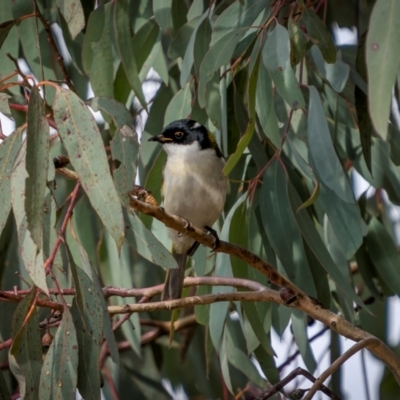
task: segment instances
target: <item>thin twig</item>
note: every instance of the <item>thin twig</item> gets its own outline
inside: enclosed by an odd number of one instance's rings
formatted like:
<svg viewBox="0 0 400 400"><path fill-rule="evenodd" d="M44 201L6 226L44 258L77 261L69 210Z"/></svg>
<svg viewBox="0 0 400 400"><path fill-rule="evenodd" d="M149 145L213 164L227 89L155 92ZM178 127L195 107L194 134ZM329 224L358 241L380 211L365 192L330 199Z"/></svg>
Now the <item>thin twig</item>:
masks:
<svg viewBox="0 0 400 400"><path fill-rule="evenodd" d="M334 361L316 380L303 400L311 400L314 394L318 391L320 387L327 378L334 373L342 364L359 351L366 347L372 348L379 345L380 343L379 339L373 337L369 337L362 340L355 344Z"/></svg>
<svg viewBox="0 0 400 400"><path fill-rule="evenodd" d="M312 382L316 382L316 378L312 374L300 367L299 367L294 370L290 372L287 376L276 384L271 388L264 392L261 396L256 399L259 400L265 400L269 398L275 394L279 392L289 383L298 376L302 375L306 378ZM324 385L320 385L322 386L318 389L332 399L337 400L341 400L337 395Z"/></svg>
<svg viewBox="0 0 400 400"><path fill-rule="evenodd" d="M41 13L37 5L35 0L35 8L36 14L43 26L47 34L49 44L55 56L59 66L65 82L70 90L76 93L76 90L70 78L67 70L64 64L64 60L57 47L53 34L51 30L51 26Z"/></svg>
<svg viewBox="0 0 400 400"><path fill-rule="evenodd" d="M52 268L58 249L60 245L63 240L66 228L69 220L72 215L73 209L75 205L78 195L80 187L80 180L76 184L74 189L72 193L70 203L66 213L57 239L55 244L49 257L44 264L46 274L49 274Z"/></svg>

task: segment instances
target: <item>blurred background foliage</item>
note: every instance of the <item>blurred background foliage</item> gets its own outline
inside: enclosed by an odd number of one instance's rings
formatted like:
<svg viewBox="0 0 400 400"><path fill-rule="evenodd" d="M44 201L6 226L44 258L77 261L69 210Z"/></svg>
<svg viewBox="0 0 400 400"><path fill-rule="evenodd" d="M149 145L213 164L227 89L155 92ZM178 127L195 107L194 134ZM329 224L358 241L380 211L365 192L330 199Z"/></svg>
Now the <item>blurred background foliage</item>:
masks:
<svg viewBox="0 0 400 400"><path fill-rule="evenodd" d="M207 126L214 133L227 160L225 171L232 183L224 214L216 226L221 239L244 246L275 266L278 271L325 306L388 343L389 299L400 294L400 264L398 228L400 193L399 72L400 0L170 0L62 1L0 0L0 113L15 124L15 131L0 143L0 290L28 289L34 284L42 290L76 287L76 296L64 296L69 309L57 295L50 296L64 309L62 321L47 329L55 337L45 358L42 354L41 340L51 314L47 308L35 307L34 290L20 303L0 301L0 342L13 338L13 345L0 351L0 397L8 398L19 389L26 398L65 398L77 387L84 399L100 399L100 380L104 397L110 399L219 398L256 398L295 367L278 368L271 343L271 331L281 336L289 325L294 344L308 371L316 374L319 366L310 343L309 325L314 322L298 311L268 303L219 303L184 310L180 316L184 329L176 332L170 345L168 335L170 311L134 314L113 333L105 306L131 303L134 299L116 296L103 300L101 287L143 288L163 283L166 268L174 267L165 226L157 220L128 211L126 194L137 181L161 201L161 176L166 154L145 141L173 120L190 117ZM245 278L270 286L268 279L238 259L222 254L212 258L202 246L193 258L189 274ZM53 157L66 154L83 184L52 266L53 278L45 275L44 262L50 258L71 200L75 182L54 174ZM380 384L381 398L396 398L400 392L391 374L385 373ZM355 30L357 39L353 45L338 45L333 34L341 27ZM342 352L338 338L324 329L331 360ZM346 398L339 371L329 385L338 396ZM226 291L232 288L198 287L198 294ZM355 311L354 303L366 302L368 310ZM100 347L104 334L109 350Z"/></svg>

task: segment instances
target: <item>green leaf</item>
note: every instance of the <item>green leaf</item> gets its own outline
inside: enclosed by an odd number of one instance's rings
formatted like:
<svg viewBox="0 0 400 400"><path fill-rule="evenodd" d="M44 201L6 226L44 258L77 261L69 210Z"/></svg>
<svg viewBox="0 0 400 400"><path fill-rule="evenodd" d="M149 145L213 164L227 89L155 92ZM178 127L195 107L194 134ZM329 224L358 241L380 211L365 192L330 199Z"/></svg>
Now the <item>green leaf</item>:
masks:
<svg viewBox="0 0 400 400"><path fill-rule="evenodd" d="M293 19L291 14L288 21L288 29L290 40L291 47L290 54L291 65L294 66L298 64L303 58L305 54L307 40L304 33L300 28L298 24Z"/></svg>
<svg viewBox="0 0 400 400"><path fill-rule="evenodd" d="M369 29L367 36L366 49L366 56L367 70L369 79L368 84L368 89L369 109L372 121L376 131L385 141L387 137L387 128L390 111L390 107L393 87L396 81L400 66L400 53L397 51L398 47L398 39L400 36L400 22L397 17L400 12L400 2L397 0L377 0L371 15Z"/></svg>
<svg viewBox="0 0 400 400"><path fill-rule="evenodd" d="M76 394L78 361L78 345L75 327L73 323L72 316L68 307L64 307L61 323L46 354L41 371L40 381L39 398L44 400L49 399L64 399L71 398Z"/></svg>
<svg viewBox="0 0 400 400"><path fill-rule="evenodd" d="M88 399L100 399L100 373L98 366L101 345L103 340L103 319L102 304L94 280L98 279L91 267L86 254L80 244L76 242L68 230L67 245L67 252L76 291L70 311L75 325L79 350L78 381L77 386L83 398Z"/></svg>
<svg viewBox="0 0 400 400"><path fill-rule="evenodd" d="M27 132L26 168L28 175L25 182L25 210L28 224L28 228L39 252L42 246L42 214L47 181L47 174L49 146L49 126L46 119L43 101L40 95L38 87L34 86L31 91L28 108L27 121L28 125Z"/></svg>
<svg viewBox="0 0 400 400"><path fill-rule="evenodd" d="M397 248L391 236L384 226L376 218L372 218L369 224L369 231L365 239L368 253L375 266L378 273L393 292L400 296L400 275L398 266L400 265L400 256L397 250Z"/></svg>
<svg viewBox="0 0 400 400"><path fill-rule="evenodd" d="M170 59L174 59L179 57L183 58L187 50L188 45L192 37L194 32L198 26L200 21L200 17L195 17L197 18L191 20L184 25L183 25L174 39L171 43L168 49L167 53Z"/></svg>
<svg viewBox="0 0 400 400"><path fill-rule="evenodd" d="M113 59L110 24L110 20L109 16L111 12L112 2L105 5L101 4L94 10L90 13L86 30L83 41L82 50L82 61L84 70L89 77L92 89L96 96L114 96L113 83L114 78L113 63Z"/></svg>
<svg viewBox="0 0 400 400"><path fill-rule="evenodd" d="M117 128L111 143L111 151L113 159L119 161L118 167L113 172L114 182L121 201L124 206L129 206L129 201L128 192L132 190L135 182L137 165L137 159L139 151L139 144L133 124L131 115L124 105L111 98L97 97L88 102L95 112L100 110L108 114L112 119Z"/></svg>
<svg viewBox="0 0 400 400"><path fill-rule="evenodd" d="M304 208L295 213L295 217L304 239L307 243L310 249L322 266L330 276L335 283L338 291L342 293L361 307L365 307L362 301L355 293L353 289L335 264L326 247L326 246L318 232L314 222L308 212ZM292 205L292 209L298 209L302 203L302 202L299 196L292 186L289 186L290 201Z"/></svg>
<svg viewBox="0 0 400 400"><path fill-rule="evenodd" d="M8 21L2 22L0 25L0 48L1 48L9 33L12 28L17 22L17 20L10 20Z"/></svg>
<svg viewBox="0 0 400 400"><path fill-rule="evenodd" d="M55 120L64 145L68 153L70 161L78 175L91 203L105 226L109 231L120 249L124 238L124 227L121 206L111 177L102 139L94 118L83 102L71 91L59 89L56 94L53 107Z"/></svg>
<svg viewBox="0 0 400 400"><path fill-rule="evenodd" d="M191 86L190 81L181 89L176 93L168 105L165 113L164 122L164 126L168 125L169 123L174 121L174 120L186 118L190 115L192 98L190 87Z"/></svg>
<svg viewBox="0 0 400 400"><path fill-rule="evenodd" d="M289 201L288 192L288 178L280 160L275 157L268 167L264 175L260 196L261 207L261 214L265 230L272 246L283 266L289 279L295 283L300 289L315 297L316 293L315 288L308 264L303 245L300 231L295 219L294 214Z"/></svg>
<svg viewBox="0 0 400 400"><path fill-rule="evenodd" d="M56 0L56 4L68 25L68 27L73 40L85 26L85 20L82 6L80 0Z"/></svg>
<svg viewBox="0 0 400 400"><path fill-rule="evenodd" d="M2 232L7 220L12 204L10 200L11 194L11 176L14 163L22 144L22 136L23 128L19 128L15 131L10 136L0 144L0 232Z"/></svg>
<svg viewBox="0 0 400 400"><path fill-rule="evenodd" d="M358 124L363 155L367 166L370 172L372 172L371 157L372 136L373 128L371 119L368 108L368 98L365 92L356 84L354 93L356 112L357 112ZM367 82L366 52L366 39L367 31L361 37L357 46L356 69L362 78Z"/></svg>
<svg viewBox="0 0 400 400"><path fill-rule="evenodd" d="M322 183L320 187L320 193L319 200L328 217L337 238L348 260L353 256L362 243L363 239L362 223L363 223L358 205L354 203L347 203L335 194L337 193L327 187Z"/></svg>
<svg viewBox="0 0 400 400"><path fill-rule="evenodd" d="M147 58L148 58L159 37L160 33L159 27L153 18L147 21L138 31L134 36L132 40L132 51L138 71L141 71Z"/></svg>
<svg viewBox="0 0 400 400"><path fill-rule="evenodd" d="M281 25L277 24L276 26L268 36L262 52L263 61L278 91L283 98L289 105L290 107L295 109L305 107L305 102L294 72L291 66L290 59L290 41L288 31Z"/></svg>
<svg viewBox="0 0 400 400"><path fill-rule="evenodd" d="M275 147L279 148L281 143L278 125L278 121L274 105L274 98L271 78L264 63L259 63L259 72L258 83L256 89L256 111L262 128L267 137L269 138Z"/></svg>
<svg viewBox="0 0 400 400"><path fill-rule="evenodd" d="M302 14L300 20L305 26L307 30L307 34L311 39L314 44L318 46L324 58L327 63L336 63L336 48L332 37L327 27L323 21L316 15L314 11L302 4Z"/></svg>
<svg viewBox="0 0 400 400"><path fill-rule="evenodd" d="M226 345L227 361L231 364L244 374L253 382L262 388L266 385L266 381L260 377L260 375L256 367L249 358L239 346L235 337L238 333L239 327L232 324L231 320L226 326L225 332L226 338Z"/></svg>
<svg viewBox="0 0 400 400"><path fill-rule="evenodd" d="M130 30L129 9L129 0L118 0L114 5L112 20L112 26L115 37L115 43L117 52L120 58L127 78L131 87L143 108L147 111L147 104L143 92L141 83L139 77L139 73L132 47L132 42Z"/></svg>
<svg viewBox="0 0 400 400"><path fill-rule="evenodd" d="M39 327L39 323L36 309L31 310L35 302L37 291L34 286L30 292L21 302L18 306L13 317L12 330L12 334L13 342L11 346L9 354L10 368L18 380L21 399L38 399L40 372L42 365L42 350Z"/></svg>
<svg viewBox="0 0 400 400"><path fill-rule="evenodd" d="M11 201L15 218L16 226L18 234L19 249L18 250L21 256L27 272L35 285L48 294L45 272L43 266L43 249L39 251L35 242L34 242L28 229L28 224L25 209L25 181L27 174L25 166L26 143L25 141L20 151L16 160L14 170L11 176Z"/></svg>
<svg viewBox="0 0 400 400"><path fill-rule="evenodd" d="M158 240L144 225L142 221L134 214L129 214L124 212L126 227L126 241L136 252L149 261L164 268L171 269L176 268L176 262L170 253Z"/></svg>
<svg viewBox="0 0 400 400"><path fill-rule="evenodd" d="M311 53L315 63L318 69L322 75L330 84L333 89L338 93L342 92L344 89L349 77L350 69L349 65L342 61L342 55L340 51L338 52L336 62L330 64L325 62L323 58L322 54L319 48L315 45L311 47Z"/></svg>
<svg viewBox="0 0 400 400"><path fill-rule="evenodd" d="M161 28L161 29L165 31L171 29L172 29L172 15L171 11L172 5L172 0L165 0L161 1L152 1L154 15L157 22Z"/></svg>
<svg viewBox="0 0 400 400"><path fill-rule="evenodd" d="M292 329L295 340L301 355L307 368L309 372L314 373L317 366L317 364L311 348L307 333L307 317L304 313L300 311L295 309L292 313L291 319L292 323Z"/></svg>
<svg viewBox="0 0 400 400"><path fill-rule="evenodd" d="M9 106L8 99L12 97L6 93L0 93L0 112L6 116L8 117L12 117L12 115Z"/></svg>
<svg viewBox="0 0 400 400"><path fill-rule="evenodd" d="M337 196L346 202L354 204L354 196L350 184L336 153L330 134L328 125L320 97L315 87L309 85L310 98L309 102L308 123L308 134L309 156L319 181L335 192Z"/></svg>

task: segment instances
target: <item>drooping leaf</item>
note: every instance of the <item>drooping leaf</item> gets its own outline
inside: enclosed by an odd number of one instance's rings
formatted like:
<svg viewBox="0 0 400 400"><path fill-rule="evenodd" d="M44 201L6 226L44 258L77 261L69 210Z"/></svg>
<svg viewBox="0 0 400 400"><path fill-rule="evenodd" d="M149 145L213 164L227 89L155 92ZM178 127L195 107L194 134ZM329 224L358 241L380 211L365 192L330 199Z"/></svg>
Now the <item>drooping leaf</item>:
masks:
<svg viewBox="0 0 400 400"><path fill-rule="evenodd" d="M354 203L354 198L350 184L336 153L335 149L332 142L328 125L319 95L315 87L309 86L310 100L308 116L308 142L311 161L315 172L320 181L336 193L336 195L346 202L350 203Z"/></svg>
<svg viewBox="0 0 400 400"><path fill-rule="evenodd" d="M283 266L289 279L294 282L297 286L312 296L316 295L315 288L304 250L300 230L295 219L294 214L289 201L288 192L288 178L281 164L281 161L275 158L268 167L265 173L261 190L261 214L266 232L272 246Z"/></svg>
<svg viewBox="0 0 400 400"><path fill-rule="evenodd" d="M14 170L11 175L11 201L16 223L18 235L19 249L25 268L33 282L37 286L46 293L48 293L45 272L43 266L43 249L38 250L36 243L34 242L28 229L28 223L25 210L25 180L27 176L25 165L26 145L26 140L21 148L15 163Z"/></svg>
<svg viewBox="0 0 400 400"><path fill-rule="evenodd" d="M321 52L318 46L313 45L311 49L311 53L318 69L324 78L329 82L331 86L335 91L339 93L343 91L347 82L349 77L350 69L349 65L342 61L342 55L340 51L337 54L337 58L335 63L328 63L324 60Z"/></svg>
<svg viewBox="0 0 400 400"><path fill-rule="evenodd" d="M56 0L56 4L68 25L68 27L73 40L85 26L85 20L82 6L80 0Z"/></svg>
<svg viewBox="0 0 400 400"><path fill-rule="evenodd" d="M335 283L338 290L361 307L365 307L360 298L356 295L353 289L335 264L324 243L313 221L308 213L304 208L294 214L303 237L310 249L323 267ZM301 204L301 199L295 190L290 185L289 189L290 199L293 209L298 209Z"/></svg>
<svg viewBox="0 0 400 400"><path fill-rule="evenodd" d="M279 93L291 108L297 109L305 106L305 102L297 80L291 65L290 58L290 41L288 31L281 25L277 24L270 34L269 34L264 46L262 53L263 61Z"/></svg>
<svg viewBox="0 0 400 400"><path fill-rule="evenodd" d="M79 349L78 377L77 386L80 393L86 399L100 399L100 374L98 368L99 357L103 336L103 319L102 304L100 298L93 280L98 279L92 270L88 259L82 251L79 244L74 240L71 233L67 239L68 243L67 251L75 288L76 292L71 309L71 314L76 331L76 335Z"/></svg>
<svg viewBox="0 0 400 400"><path fill-rule="evenodd" d="M393 292L399 295L400 293L400 272L398 267L400 264L400 256L397 250L397 248L391 236L384 226L375 218L373 218L369 224L369 231L365 239L368 253L375 266L378 273Z"/></svg>
<svg viewBox="0 0 400 400"><path fill-rule="evenodd" d="M314 11L307 7L303 3L302 7L302 14L300 20L305 26L307 30L307 34L311 39L312 42L318 46L324 58L327 63L335 63L336 59L336 48L332 37L327 27L323 21L316 15Z"/></svg>
<svg viewBox="0 0 400 400"><path fill-rule="evenodd" d="M119 0L114 3L112 14L112 28L115 36L116 48L125 72L126 76L131 87L143 108L147 110L147 104L143 92L142 86L139 77L139 73L134 54L132 50L132 41L130 31L129 8L129 1L125 0Z"/></svg>
<svg viewBox="0 0 400 400"><path fill-rule="evenodd" d="M301 355L308 370L312 373L316 370L317 364L311 348L307 333L307 318L305 314L298 310L294 310L291 317L293 334Z"/></svg>
<svg viewBox="0 0 400 400"><path fill-rule="evenodd" d="M124 229L122 211L117 193L111 177L102 139L94 118L85 105L74 93L60 88L56 94L53 107L55 120L64 145L68 153L70 161L78 175L91 203L105 226L111 234L120 248L124 237Z"/></svg>
<svg viewBox="0 0 400 400"><path fill-rule="evenodd" d="M9 355L10 369L18 380L21 398L28 399L37 399L39 390L40 372L42 365L42 350L37 313L34 302L36 298L37 291L34 286L28 295L22 300L14 314L12 328L12 332L13 342L10 349Z"/></svg>
<svg viewBox="0 0 400 400"><path fill-rule="evenodd" d="M82 50L82 61L84 70L89 77L92 89L96 96L113 96L113 81L114 77L113 68L113 60L111 36L110 20L109 16L111 12L112 2L104 5L102 4L90 13L83 41Z"/></svg>
<svg viewBox="0 0 400 400"><path fill-rule="evenodd" d="M0 93L0 112L5 115L9 117L13 116L11 114L11 112L9 106L8 99L12 97L11 96L5 93Z"/></svg>
<svg viewBox="0 0 400 400"><path fill-rule="evenodd" d="M40 379L39 398L45 400L71 398L76 394L78 362L78 344L76 335L76 331L69 308L65 307L63 313L62 319L60 324L44 359Z"/></svg>
<svg viewBox="0 0 400 400"><path fill-rule="evenodd" d="M34 86L31 92L29 102L27 120L28 124L27 131L27 141L26 160L25 164L28 175L25 182L25 209L29 232L37 247L37 251L40 251L42 244L42 213L47 182L47 175L49 144L49 126L45 114L43 101L40 95L38 87Z"/></svg>
<svg viewBox="0 0 400 400"><path fill-rule="evenodd" d="M91 107L96 111L100 110L108 114L112 119L117 129L111 142L111 151L113 159L119 162L118 166L113 172L114 182L122 204L126 206L130 203L127 193L132 190L134 185L136 176L137 160L139 149L139 145L136 132L135 133L131 115L124 105L111 98L97 97L90 101Z"/></svg>
<svg viewBox="0 0 400 400"><path fill-rule="evenodd" d="M373 128L371 119L368 108L368 98L366 93L357 85L355 85L354 93L356 110L357 112L358 124L360 135L361 146L366 164L370 172L372 173L371 157L372 135ZM367 82L366 51L366 39L367 31L361 37L357 47L356 68L357 71L363 79Z"/></svg>
<svg viewBox="0 0 400 400"><path fill-rule="evenodd" d="M0 25L0 48L1 48L9 33L12 28L17 22L17 20L10 20L8 21L2 22Z"/></svg>
<svg viewBox="0 0 400 400"><path fill-rule="evenodd" d="M126 238L127 242L138 254L155 264L167 269L176 268L176 262L172 255L145 226L141 220L134 214L129 214L124 212L126 227Z"/></svg>
<svg viewBox="0 0 400 400"><path fill-rule="evenodd" d="M11 175L15 159L21 147L22 141L22 133L24 129L19 128L14 132L5 140L0 145L0 232L2 232L7 220L12 203L10 202L11 192Z"/></svg>
<svg viewBox="0 0 400 400"><path fill-rule="evenodd" d="M369 109L372 121L376 131L385 141L387 137L387 128L390 110L390 106L392 95L392 91L400 66L400 53L396 50L398 47L398 39L400 35L400 22L397 16L400 12L400 2L397 0L377 0L372 13L366 43L366 58L368 77L369 77L368 88Z"/></svg>
<svg viewBox="0 0 400 400"><path fill-rule="evenodd" d="M288 29L290 40L291 47L290 54L291 65L293 66L297 65L301 61L305 54L307 40L304 33L300 28L297 22L293 18L290 14L288 22Z"/></svg>
<svg viewBox="0 0 400 400"><path fill-rule="evenodd" d="M164 122L164 126L168 125L171 122L178 119L186 118L189 116L191 109L191 105L192 97L190 88L191 84L189 82L181 89L176 93L168 105L165 113Z"/></svg>

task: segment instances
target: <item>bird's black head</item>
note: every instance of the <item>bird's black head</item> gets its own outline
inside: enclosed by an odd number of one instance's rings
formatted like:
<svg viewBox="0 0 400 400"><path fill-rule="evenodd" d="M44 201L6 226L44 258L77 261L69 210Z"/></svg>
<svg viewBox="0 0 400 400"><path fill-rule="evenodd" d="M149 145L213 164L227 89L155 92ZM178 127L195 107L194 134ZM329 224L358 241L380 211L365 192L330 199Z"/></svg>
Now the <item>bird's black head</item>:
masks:
<svg viewBox="0 0 400 400"><path fill-rule="evenodd" d="M171 143L181 145L189 145L197 141L199 144L201 150L212 148L216 150L218 156L222 156L215 139L214 135L207 130L203 125L194 120L188 119L182 119L180 120L176 120L165 127L161 134L151 137L148 141L156 141L162 144L167 144Z"/></svg>

